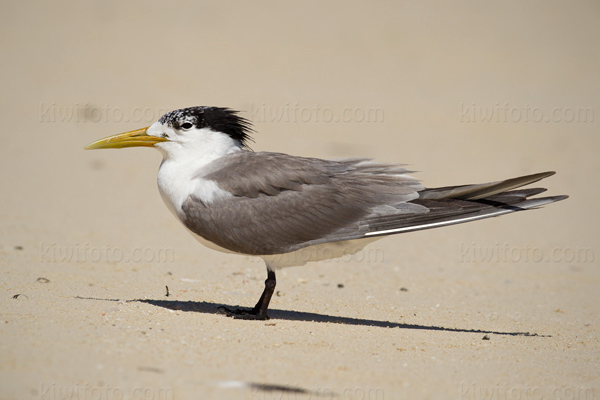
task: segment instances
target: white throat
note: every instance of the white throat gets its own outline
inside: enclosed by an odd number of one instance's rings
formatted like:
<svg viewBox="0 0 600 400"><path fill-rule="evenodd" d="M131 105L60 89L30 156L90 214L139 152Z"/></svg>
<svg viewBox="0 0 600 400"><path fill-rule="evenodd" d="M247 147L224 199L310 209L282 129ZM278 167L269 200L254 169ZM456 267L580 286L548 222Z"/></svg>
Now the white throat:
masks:
<svg viewBox="0 0 600 400"><path fill-rule="evenodd" d="M205 128L188 132L184 135L175 135L172 131L168 133L171 140L154 145L163 153L163 161L159 169L157 178L159 190L164 202L173 214L181 219L183 215L182 205L191 194L207 204L219 198L231 196L230 193L219 188L215 181L204 179L204 171L207 166L227 154L242 150L241 144L227 135ZM152 129L166 128L159 124L159 127L149 127L149 134L153 134Z"/></svg>

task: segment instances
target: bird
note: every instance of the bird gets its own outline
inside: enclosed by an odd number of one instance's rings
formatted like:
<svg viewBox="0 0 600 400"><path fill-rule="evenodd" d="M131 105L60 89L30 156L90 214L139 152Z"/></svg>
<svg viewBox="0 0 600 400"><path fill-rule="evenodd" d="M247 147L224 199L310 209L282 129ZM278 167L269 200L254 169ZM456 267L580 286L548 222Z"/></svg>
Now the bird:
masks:
<svg viewBox="0 0 600 400"><path fill-rule="evenodd" d="M382 163L366 158L352 158L333 160L296 156L277 152L255 152L249 146L254 130L250 121L231 108L199 106L170 111L148 127L111 136L90 143L85 149L123 148L141 146L157 148L162 154L163 159L158 171L157 181L160 194L171 213L205 246L222 252L261 257L266 262L267 276L262 294L253 308L232 308L221 306L218 311L234 318L254 320L267 320L269 303L276 287L276 272L284 268L356 253L369 243L386 236L468 222L534 208L566 199L566 195L530 198L543 192L546 188L520 188L555 174L550 171L489 183L427 188L402 164Z"/></svg>

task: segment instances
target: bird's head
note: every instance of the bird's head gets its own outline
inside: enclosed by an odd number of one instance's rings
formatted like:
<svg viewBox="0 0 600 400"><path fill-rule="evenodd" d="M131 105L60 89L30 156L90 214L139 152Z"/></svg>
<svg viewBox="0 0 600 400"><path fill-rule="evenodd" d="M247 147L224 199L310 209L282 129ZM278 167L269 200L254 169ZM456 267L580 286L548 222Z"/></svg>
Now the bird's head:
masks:
<svg viewBox="0 0 600 400"><path fill-rule="evenodd" d="M158 148L163 154L165 158L176 158L184 154L188 156L193 154L197 155L206 154L222 155L234 149L246 148L252 130L250 122L244 118L239 116L236 111L227 108L211 107L191 107L169 112L164 115L156 122L148 127L104 138L89 144L84 149L94 149L117 148L145 146Z"/></svg>

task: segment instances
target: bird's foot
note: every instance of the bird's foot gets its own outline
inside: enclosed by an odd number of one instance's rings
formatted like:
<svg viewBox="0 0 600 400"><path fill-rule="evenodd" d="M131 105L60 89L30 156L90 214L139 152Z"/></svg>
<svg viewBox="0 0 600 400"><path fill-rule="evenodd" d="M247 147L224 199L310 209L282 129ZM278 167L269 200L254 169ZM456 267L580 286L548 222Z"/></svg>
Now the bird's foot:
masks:
<svg viewBox="0 0 600 400"><path fill-rule="evenodd" d="M268 276L265 282L265 288L259 300L253 309L232 309L222 306L218 306L219 312L236 319L257 320L268 320L267 310L276 284L276 279L275 274L272 270L268 269Z"/></svg>
<svg viewBox="0 0 600 400"><path fill-rule="evenodd" d="M232 309L222 306L218 306L219 313L224 314L229 317L236 319L255 320L268 320L269 318L266 312L256 308L250 309Z"/></svg>

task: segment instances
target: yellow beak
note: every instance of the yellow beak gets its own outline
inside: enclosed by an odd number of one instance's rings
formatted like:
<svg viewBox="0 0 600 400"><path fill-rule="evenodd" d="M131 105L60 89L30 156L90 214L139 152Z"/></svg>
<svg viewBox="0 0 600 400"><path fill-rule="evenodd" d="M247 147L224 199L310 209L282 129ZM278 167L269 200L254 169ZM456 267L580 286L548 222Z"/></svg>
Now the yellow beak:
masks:
<svg viewBox="0 0 600 400"><path fill-rule="evenodd" d="M168 139L160 137L151 136L146 133L148 127L140 129L115 135L98 140L85 146L85 150L96 149L116 148L135 147L142 146L151 147L158 143L167 141Z"/></svg>

